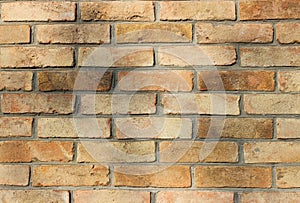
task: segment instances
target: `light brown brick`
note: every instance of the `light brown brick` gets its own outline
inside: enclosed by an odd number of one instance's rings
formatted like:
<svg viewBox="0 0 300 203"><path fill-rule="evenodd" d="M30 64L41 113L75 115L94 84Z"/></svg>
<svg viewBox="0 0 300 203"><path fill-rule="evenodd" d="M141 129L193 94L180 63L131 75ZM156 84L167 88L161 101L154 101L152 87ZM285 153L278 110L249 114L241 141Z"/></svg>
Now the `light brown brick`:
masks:
<svg viewBox="0 0 300 203"><path fill-rule="evenodd" d="M228 142L212 142L206 143L208 142L194 141L174 141L172 142L166 141L159 143L160 155L159 154L160 162L170 162L174 163L181 162L221 162L238 162L238 146L236 143Z"/></svg>
<svg viewBox="0 0 300 203"><path fill-rule="evenodd" d="M270 188L272 185L272 171L271 167L263 167L229 166L199 166L195 168L195 181L196 187L212 187L219 188L223 187L224 188L228 187L263 188Z"/></svg>
<svg viewBox="0 0 300 203"><path fill-rule="evenodd" d="M127 43L160 42L192 42L192 24L186 23L138 23L132 24L116 24L117 43Z"/></svg>
<svg viewBox="0 0 300 203"><path fill-rule="evenodd" d="M162 104L164 108L164 113L167 114L208 114L229 115L239 115L240 113L238 104L240 99L239 95L211 94L162 94Z"/></svg>
<svg viewBox="0 0 300 203"><path fill-rule="evenodd" d="M300 167L298 166L283 166L281 167L277 167L276 170L276 183L278 188L296 188L300 187ZM294 155L294 153L290 155Z"/></svg>
<svg viewBox="0 0 300 203"><path fill-rule="evenodd" d="M252 192L242 193L241 198L243 203L251 203L255 202L260 203L268 202L277 203L287 202L291 203L296 202L300 199L300 193L298 192L285 192L281 191L279 192Z"/></svg>
<svg viewBox="0 0 300 203"><path fill-rule="evenodd" d="M33 74L34 73L25 71L19 72L13 71L15 72L8 72L4 71L6 72L0 72L0 82L1 80L0 86L0 90L17 91L19 90L30 91L32 90L32 84Z"/></svg>
<svg viewBox="0 0 300 203"><path fill-rule="evenodd" d="M118 80L117 88L124 91L141 91L145 90L154 91L191 91L193 88L193 82L194 74L192 71L178 70L165 71L163 70L159 71L155 71L151 70L152 71L138 71L122 72L118 72Z"/></svg>
<svg viewBox="0 0 300 203"><path fill-rule="evenodd" d="M278 74L278 78L279 88L281 92L300 92L300 71L280 71Z"/></svg>
<svg viewBox="0 0 300 203"><path fill-rule="evenodd" d="M156 94L135 94L131 95L115 94L103 94L93 95L83 95L81 99L81 113L86 114L152 114L156 112Z"/></svg>
<svg viewBox="0 0 300 203"><path fill-rule="evenodd" d="M179 187L181 188L190 187L191 183L191 177L190 170L189 166L183 166L179 165L173 166L162 166L158 165L152 166L135 166L117 166L114 168L115 174L114 172L115 177L113 185L117 186L121 186L144 187L169 187L167 188Z"/></svg>
<svg viewBox="0 0 300 203"><path fill-rule="evenodd" d="M287 22L285 23L277 23L276 26L276 38L278 42L283 43L300 43L300 23L294 22Z"/></svg>
<svg viewBox="0 0 300 203"><path fill-rule="evenodd" d="M1 25L0 28L0 44L7 44L24 43L30 43L30 26L28 25Z"/></svg>
<svg viewBox="0 0 300 203"><path fill-rule="evenodd" d="M32 134L32 126L33 120L32 118L20 117L0 117L0 137L30 137Z"/></svg>
<svg viewBox="0 0 300 203"><path fill-rule="evenodd" d="M294 46L288 46L282 47L274 46L271 46L267 47L246 47L240 48L241 65L244 66L249 66L253 67L260 66L264 67L279 66L300 66L300 47Z"/></svg>
<svg viewBox="0 0 300 203"><path fill-rule="evenodd" d="M199 90L205 91L207 90L212 91L216 90L217 91L269 91L274 91L275 87L275 83L274 78L275 75L273 71L198 71L198 86Z"/></svg>
<svg viewBox="0 0 300 203"><path fill-rule="evenodd" d="M43 186L45 187L50 186L94 186L107 185L109 182L109 171L108 167L99 165L43 165L39 166L36 166L33 168L32 181L33 186Z"/></svg>
<svg viewBox="0 0 300 203"><path fill-rule="evenodd" d="M282 139L296 138L300 138L300 119L286 118L278 118L277 121L277 138Z"/></svg>
<svg viewBox="0 0 300 203"><path fill-rule="evenodd" d="M245 111L249 114L299 114L300 112L300 104L299 106L300 99L300 95L298 94L279 94L249 94L244 96L245 103L245 107L244 105Z"/></svg>
<svg viewBox="0 0 300 203"><path fill-rule="evenodd" d="M223 24L201 23L197 23L196 26L196 32L197 42L206 44L207 43L217 43L240 42L264 43L273 42L273 28L271 24L263 24L253 23L249 24L243 23L229 24L221 23Z"/></svg>
<svg viewBox="0 0 300 203"><path fill-rule="evenodd" d="M73 48L60 47L55 48L45 47L0 47L0 68L31 68L54 67L68 67L73 66L73 56L74 52Z"/></svg>
<svg viewBox="0 0 300 203"><path fill-rule="evenodd" d="M58 25L38 25L36 28L37 42L44 44L50 43L57 44L65 43L63 44L80 43L84 43L101 44L110 42L110 25L108 24L66 24L62 25L56 24Z"/></svg>
<svg viewBox="0 0 300 203"><path fill-rule="evenodd" d="M29 183L29 176L30 170L29 166L21 165L0 165L0 185L2 185L27 186ZM3 199L1 196L1 189L0 191L0 199L3 200Z"/></svg>
<svg viewBox="0 0 300 203"><path fill-rule="evenodd" d="M158 61L159 65L166 66L190 66L211 65L233 65L236 61L236 52L234 47L230 46L164 46L158 48Z"/></svg>
<svg viewBox="0 0 300 203"><path fill-rule="evenodd" d="M3 21L74 21L75 19L76 8L76 4L71 2L9 2L7 3L2 3L1 16Z"/></svg>
<svg viewBox="0 0 300 203"><path fill-rule="evenodd" d="M80 3L81 11L81 19L87 21L93 20L110 21L154 21L154 6L153 2L149 1L124 2L121 1L105 2L86 2Z"/></svg>
<svg viewBox="0 0 300 203"><path fill-rule="evenodd" d="M106 118L80 118L74 117L72 118L39 118L38 120L37 133L38 137L45 138L54 138L58 137L73 138L110 138L110 119Z"/></svg>
<svg viewBox="0 0 300 203"><path fill-rule="evenodd" d="M167 1L165 2L160 2L160 19L163 20L233 20L236 18L235 13L235 5L234 1L213 1L215 2L207 1L198 1L200 2L194 1Z"/></svg>

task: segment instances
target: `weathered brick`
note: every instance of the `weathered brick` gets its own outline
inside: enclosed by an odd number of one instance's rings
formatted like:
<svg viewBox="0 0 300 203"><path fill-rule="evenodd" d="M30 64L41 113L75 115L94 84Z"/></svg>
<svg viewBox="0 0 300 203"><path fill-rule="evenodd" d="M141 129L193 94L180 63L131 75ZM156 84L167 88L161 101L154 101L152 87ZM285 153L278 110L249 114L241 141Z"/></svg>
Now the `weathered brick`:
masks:
<svg viewBox="0 0 300 203"><path fill-rule="evenodd" d="M7 44L24 43L30 43L30 26L28 25L1 25L0 28L0 44Z"/></svg>
<svg viewBox="0 0 300 203"><path fill-rule="evenodd" d="M74 52L73 48L59 47L61 48L39 47L0 47L0 68L24 68L28 67L32 68L49 67L68 67L73 66L73 58Z"/></svg>
<svg viewBox="0 0 300 203"><path fill-rule="evenodd" d="M94 186L107 185L109 182L109 171L108 167L99 165L42 165L40 166L34 166L33 171L32 178L32 182L33 186L45 186L43 187L52 186Z"/></svg>
<svg viewBox="0 0 300 203"><path fill-rule="evenodd" d="M32 134L32 126L33 120L32 118L20 117L0 117L0 137L30 137Z"/></svg>
<svg viewBox="0 0 300 203"><path fill-rule="evenodd" d="M79 118L73 117L75 118L39 118L38 120L37 133L38 137L45 138L54 138L58 137L73 138L110 138L110 119L106 118Z"/></svg>
<svg viewBox="0 0 300 203"><path fill-rule="evenodd" d="M76 13L76 4L71 2L9 2L5 3L2 3L1 16L3 21L74 21Z"/></svg>
<svg viewBox="0 0 300 203"><path fill-rule="evenodd" d="M300 47L294 46L293 48L292 46L286 47L271 46L267 47L246 47L240 48L241 65L244 66L255 66L253 67L260 66L264 67L279 66L300 66Z"/></svg>
<svg viewBox="0 0 300 203"><path fill-rule="evenodd" d="M186 23L138 23L132 24L116 24L117 43L128 43L155 42L192 42L192 24Z"/></svg>
<svg viewBox="0 0 300 203"><path fill-rule="evenodd" d="M158 165L152 166L135 166L115 166L114 171L115 178L113 184L116 186L122 186L145 187L170 187L168 188L178 187L183 188L191 186L191 177L190 170L189 166L183 166L179 165L173 166L162 166Z"/></svg>
<svg viewBox="0 0 300 203"><path fill-rule="evenodd" d="M38 88L40 91L71 90L83 90L104 91L109 91L111 87L112 81L112 72L94 71L75 71L42 71L37 73L38 79Z"/></svg>
<svg viewBox="0 0 300 203"><path fill-rule="evenodd" d="M118 72L118 80L117 88L124 91L140 91L144 90L157 91L191 91L193 88L193 82L194 74L192 71L180 70L155 71L138 71L122 72Z"/></svg>
<svg viewBox="0 0 300 203"><path fill-rule="evenodd" d="M294 22L287 22L285 23L277 23L276 26L276 38L278 42L283 43L300 43L300 23Z"/></svg>
<svg viewBox="0 0 300 203"><path fill-rule="evenodd" d="M300 100L300 94L267 94L249 94L244 96L245 103L245 107L244 105L245 111L249 114L299 114L300 112L300 108L299 104Z"/></svg>
<svg viewBox="0 0 300 203"><path fill-rule="evenodd" d="M52 161L65 162L71 161L73 157L73 142L64 142L54 141L50 142L38 141L0 141L0 162L31 162L35 161L48 162Z"/></svg>
<svg viewBox="0 0 300 203"><path fill-rule="evenodd" d="M63 25L38 25L36 28L37 42L44 44L50 43L57 44L65 43L63 44L80 43L86 43L101 44L110 42L110 24L79 24L81 25L75 24L65 24Z"/></svg>
<svg viewBox="0 0 300 203"><path fill-rule="evenodd" d="M0 82L1 80L0 86L0 90L17 91L19 90L30 91L32 90L32 85L33 73L31 72L15 72L17 71L11 72L2 72L4 71L0 72ZM0 32L1 34L1 30Z"/></svg>
<svg viewBox="0 0 300 203"><path fill-rule="evenodd" d="M74 100L73 95L67 94L41 94L37 93L27 94L20 94L14 93L16 94L1 94L1 106L2 112L7 113L48 113L69 114L73 112L74 104Z"/></svg>
<svg viewBox="0 0 300 203"><path fill-rule="evenodd" d="M300 119L286 118L278 118L277 121L277 138L282 139L296 138L300 138Z"/></svg>
<svg viewBox="0 0 300 203"><path fill-rule="evenodd" d="M216 90L217 91L257 91L274 91L275 87L275 83L274 78L275 75L273 71L198 71L198 86L199 90L205 91L207 90L212 91Z"/></svg>
<svg viewBox="0 0 300 203"><path fill-rule="evenodd" d="M197 1L168 1L164 2L160 2L160 19L163 20L233 20L236 18L235 13L235 5L234 1L218 1L214 2L208 1L201 2Z"/></svg>
<svg viewBox="0 0 300 203"><path fill-rule="evenodd" d="M81 113L86 114L152 114L156 112L156 94L136 94L132 95L114 94L101 94L93 95L83 95L81 99Z"/></svg>
<svg viewBox="0 0 300 203"><path fill-rule="evenodd" d="M243 23L229 24L221 23L223 24L201 23L197 23L196 26L196 34L198 43L217 43L240 42L264 43L273 42L273 28L271 24L263 24L253 23L249 24Z"/></svg>
<svg viewBox="0 0 300 203"><path fill-rule="evenodd" d="M164 107L164 113L167 114L208 114L229 115L239 115L240 113L238 104L240 99L239 95L211 94L162 94L162 104Z"/></svg>
<svg viewBox="0 0 300 203"><path fill-rule="evenodd" d="M29 166L21 165L0 165L0 185L8 185L23 186L27 186L29 183L29 176L30 170ZM3 199L1 195L1 189L0 191L0 198L3 202Z"/></svg>
<svg viewBox="0 0 300 203"><path fill-rule="evenodd" d="M159 65L166 66L184 66L217 65L233 65L236 61L236 52L234 47L230 46L165 46L158 48L158 61Z"/></svg>
<svg viewBox="0 0 300 203"><path fill-rule="evenodd" d="M133 117L129 118L115 118L116 132L116 137L119 139L131 139L129 138L138 139L144 139L148 138L163 139L187 138L192 138L192 120L188 118L176 118L154 117Z"/></svg>
<svg viewBox="0 0 300 203"><path fill-rule="evenodd" d="M194 141L176 141L170 142L164 141L159 144L160 154L160 162L170 162L174 163L181 162L238 162L238 146L236 143L228 142L212 142L206 143L208 142Z"/></svg>
<svg viewBox="0 0 300 203"><path fill-rule="evenodd" d="M287 202L291 203L294 202L298 202L300 198L300 193L298 192L285 192L279 191L281 192L252 192L242 193L241 198L243 203L255 203L253 202L260 203L268 202L277 203Z"/></svg>
<svg viewBox="0 0 300 203"><path fill-rule="evenodd" d="M279 88L281 92L300 92L300 71L280 71L278 74L278 78Z"/></svg>
<svg viewBox="0 0 300 203"><path fill-rule="evenodd" d="M153 66L154 62L154 56L153 48L147 47L99 47L95 48L93 47L82 47L84 48L79 48L79 52L78 61L79 66L107 67L134 67Z"/></svg>
<svg viewBox="0 0 300 203"><path fill-rule="evenodd" d="M208 117L203 118L199 118L198 123L198 136L201 138L229 138L258 139L271 139L273 135L273 119L257 118L228 118Z"/></svg>
<svg viewBox="0 0 300 203"><path fill-rule="evenodd" d="M300 167L298 166L283 166L281 167L277 167L276 170L276 183L278 188L296 188L300 187ZM293 154L291 156L295 154L293 152Z"/></svg>
<svg viewBox="0 0 300 203"><path fill-rule="evenodd" d="M229 166L199 166L195 168L195 181L196 187L217 187L215 188L222 187L236 187L257 188L270 188L272 185L272 167L263 167Z"/></svg>
<svg viewBox="0 0 300 203"><path fill-rule="evenodd" d="M154 21L154 6L153 2L149 1L124 2L121 1L103 2L86 2L80 3L81 11L81 19L87 21L93 20L110 21Z"/></svg>

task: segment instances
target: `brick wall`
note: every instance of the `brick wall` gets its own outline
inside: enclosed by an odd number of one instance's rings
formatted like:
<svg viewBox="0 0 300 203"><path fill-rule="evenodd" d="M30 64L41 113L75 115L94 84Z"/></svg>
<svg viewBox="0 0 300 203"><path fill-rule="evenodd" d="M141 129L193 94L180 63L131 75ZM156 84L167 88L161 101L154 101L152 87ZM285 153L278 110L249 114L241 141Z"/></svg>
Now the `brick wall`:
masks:
<svg viewBox="0 0 300 203"><path fill-rule="evenodd" d="M300 195L300 115L300 0L248 0L200 1L0 1L1 14L0 23L0 104L0 203L26 202L105 203L166 203L211 202L233 203L272 202L299 202Z"/></svg>

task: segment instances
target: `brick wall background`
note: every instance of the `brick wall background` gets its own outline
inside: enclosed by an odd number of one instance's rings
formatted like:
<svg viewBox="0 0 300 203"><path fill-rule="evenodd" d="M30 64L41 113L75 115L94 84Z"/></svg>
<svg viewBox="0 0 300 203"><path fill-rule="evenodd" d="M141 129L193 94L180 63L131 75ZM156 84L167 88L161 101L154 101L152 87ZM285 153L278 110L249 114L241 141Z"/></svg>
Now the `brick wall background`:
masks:
<svg viewBox="0 0 300 203"><path fill-rule="evenodd" d="M56 202L85 203L100 202L157 203L220 202L225 203L300 202L300 196L300 77L300 0L248 0L200 1L0 1L0 94L1 98L0 127L0 202Z"/></svg>

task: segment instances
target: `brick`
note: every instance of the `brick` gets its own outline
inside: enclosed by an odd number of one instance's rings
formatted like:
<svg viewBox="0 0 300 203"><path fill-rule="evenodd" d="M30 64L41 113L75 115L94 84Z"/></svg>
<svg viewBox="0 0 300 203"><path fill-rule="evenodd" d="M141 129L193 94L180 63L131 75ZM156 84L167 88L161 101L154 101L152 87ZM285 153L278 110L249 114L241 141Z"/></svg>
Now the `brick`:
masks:
<svg viewBox="0 0 300 203"><path fill-rule="evenodd" d="M78 62L79 66L107 67L140 67L153 66L154 62L154 56L153 48L147 47L96 47L98 48L90 47L83 47L79 49Z"/></svg>
<svg viewBox="0 0 300 203"><path fill-rule="evenodd" d="M276 183L278 188L296 188L300 187L300 181L299 183L300 177L300 172L299 174L300 168L299 166L288 166L284 167L284 166L282 167L277 167L276 170ZM293 154L294 156L294 153Z"/></svg>
<svg viewBox="0 0 300 203"><path fill-rule="evenodd" d="M281 71L278 73L278 77L279 89L281 92L300 92L300 71Z"/></svg>
<svg viewBox="0 0 300 203"><path fill-rule="evenodd" d="M28 25L1 25L0 28L0 44L7 44L24 43L30 43L30 26Z"/></svg>
<svg viewBox="0 0 300 203"><path fill-rule="evenodd" d="M273 120L264 118L228 118L208 117L198 118L198 137L207 139L212 138L221 138L254 139L271 139L273 135Z"/></svg>
<svg viewBox="0 0 300 203"><path fill-rule="evenodd" d="M278 118L277 121L277 138L280 139L298 138L300 138L300 119L286 118Z"/></svg>
<svg viewBox="0 0 300 203"><path fill-rule="evenodd" d="M115 118L116 132L116 137L119 139L131 139L129 138L138 139L146 139L150 138L159 139L167 139L184 138L188 138L186 139L192 138L192 120L188 118L176 118L154 117L133 117L129 118Z"/></svg>
<svg viewBox="0 0 300 203"><path fill-rule="evenodd" d="M49 95L37 93L27 94L20 94L14 93L16 94L1 94L1 102L2 112L7 113L47 113L51 114L55 113L62 114L70 114L73 112L74 104L74 100L73 95L67 94L47 94Z"/></svg>
<svg viewBox="0 0 300 203"><path fill-rule="evenodd" d="M167 114L208 114L229 115L239 115L240 113L238 104L240 99L239 95L211 94L162 94L162 104L164 108L164 113Z"/></svg>
<svg viewBox="0 0 300 203"><path fill-rule="evenodd" d="M69 138L110 138L110 119L106 118L80 118L74 117L72 118L39 118L38 121L37 132L37 136L43 138L62 138L60 137Z"/></svg>
<svg viewBox="0 0 300 203"><path fill-rule="evenodd" d="M33 120L32 118L20 117L0 117L0 137L30 137L32 134L32 126Z"/></svg>
<svg viewBox="0 0 300 203"><path fill-rule="evenodd" d="M300 23L294 22L288 22L286 23L277 23L276 26L276 38L278 42L283 43L300 43Z"/></svg>
<svg viewBox="0 0 300 203"><path fill-rule="evenodd" d="M86 2L80 3L81 11L81 19L87 21L93 20L110 21L154 21L154 6L153 2L144 1L130 2L115 1L113 2Z"/></svg>
<svg viewBox="0 0 300 203"><path fill-rule="evenodd" d="M247 113L250 114L299 114L300 112L300 108L299 104L300 100L300 95L296 94L291 95L287 94L254 94L244 95L245 104L244 108Z"/></svg>
<svg viewBox="0 0 300 203"><path fill-rule="evenodd" d="M271 24L265 24L253 23L249 24L243 23L229 24L221 23L223 24L201 23L196 23L196 31L197 43L202 43L206 44L215 43L243 42L262 43L269 43L273 41L273 28Z"/></svg>
<svg viewBox="0 0 300 203"><path fill-rule="evenodd" d="M102 203L109 203L113 202L118 203L150 203L150 192L143 191L139 191L135 190L136 191L126 190L84 190L86 191L81 190L79 191L74 191L74 202L77 203L87 203L85 202L94 203L98 203L100 199Z"/></svg>
<svg viewBox="0 0 300 203"><path fill-rule="evenodd" d="M226 162L238 162L238 146L236 143L228 142L212 142L208 143L200 141L174 141L170 142L165 140L164 142L160 142L159 146L160 152L160 162L173 162L171 163L186 162L190 163L199 162L221 162L219 163Z"/></svg>
<svg viewBox="0 0 300 203"><path fill-rule="evenodd" d="M77 151L78 155L77 156L77 162L97 162L101 163L106 162L126 162L124 163L133 162L151 162L155 161L155 143L152 141L130 142L111 142L113 141L99 142L83 141L78 144Z"/></svg>
<svg viewBox="0 0 300 203"><path fill-rule="evenodd" d="M11 2L7 3L2 3L1 16L3 21L74 21L76 13L76 4L71 2Z"/></svg>
<svg viewBox="0 0 300 203"><path fill-rule="evenodd" d="M124 91L141 91L145 90L154 91L191 91L193 88L193 83L194 73L191 71L179 70L155 71L140 71L122 72L118 72L118 81L117 88Z"/></svg>
<svg viewBox="0 0 300 203"><path fill-rule="evenodd" d="M192 24L188 23L138 23L132 24L117 24L116 27L117 43L141 43L146 42L150 43L159 42L192 42Z"/></svg>
<svg viewBox="0 0 300 203"><path fill-rule="evenodd" d="M254 192L242 193L241 198L243 203L249 203L258 202L256 203L270 202L275 203L288 202L292 203L293 202L297 202L300 198L300 193L298 192L285 192L279 191L281 192Z"/></svg>
<svg viewBox="0 0 300 203"><path fill-rule="evenodd" d="M107 185L109 182L109 171L108 167L99 165L43 165L39 166L35 166L33 169L32 180L32 186L45 186L43 187L52 186L96 186Z"/></svg>
<svg viewBox="0 0 300 203"><path fill-rule="evenodd" d="M234 1L224 1L212 2L208 1L202 2L196 2L186 1L188 2L180 1L168 1L166 2L160 2L160 19L163 20L235 20L236 16L235 15L235 5Z"/></svg>
<svg viewBox="0 0 300 203"><path fill-rule="evenodd" d="M62 91L71 90L80 90L103 91L109 91L111 87L112 81L112 72L94 71L75 71L42 71L37 73L38 79L38 89L41 91L47 91L64 90Z"/></svg>
<svg viewBox="0 0 300 203"><path fill-rule="evenodd" d="M132 95L116 94L101 94L93 95L83 95L81 99L81 113L86 114L152 114L156 112L156 94L136 94Z"/></svg>
<svg viewBox="0 0 300 203"><path fill-rule="evenodd" d="M233 65L236 61L236 52L234 47L230 46L166 46L158 48L158 61L159 65L166 66L190 66L213 65L217 66L222 65Z"/></svg>
<svg viewBox="0 0 300 203"><path fill-rule="evenodd" d="M231 192L223 192L203 191L159 191L156 196L156 202L163 203L170 203L174 202L187 203L192 202L211 203L219 202L226 203L233 203L234 201L234 194Z"/></svg>
<svg viewBox="0 0 300 203"><path fill-rule="evenodd" d="M237 166L199 166L195 168L195 181L196 187L209 187L222 188L231 187L238 188L236 187L249 188L271 188L272 184L272 167L259 167Z"/></svg>
<svg viewBox="0 0 300 203"><path fill-rule="evenodd" d="M256 142L252 143L253 142L244 144L244 152L245 162L248 163L283 163L281 162L287 163L291 163L300 162L300 143L290 142ZM293 154L293 156L290 155Z"/></svg>
<svg viewBox="0 0 300 203"><path fill-rule="evenodd" d="M73 58L74 52L73 48L59 47L60 48L40 47L0 47L0 68L31 68L54 67L68 67L73 66Z"/></svg>
<svg viewBox="0 0 300 203"><path fill-rule="evenodd" d="M259 0L255 1L243 0L239 2L240 10L240 19L243 20L254 20L275 19L283 19L296 18L300 18L300 2L297 0L288 0L290 1L282 0Z"/></svg>
<svg viewBox="0 0 300 203"><path fill-rule="evenodd" d="M198 86L199 90L204 91L208 91L206 90L213 91L253 91L274 91L275 87L275 83L274 79L275 75L273 71L198 71Z"/></svg>
<svg viewBox="0 0 300 203"><path fill-rule="evenodd" d="M11 185L18 186L27 186L29 183L29 176L30 170L29 166L21 165L0 165L0 185L8 185L13 186ZM3 199L1 195L1 189L0 191L0 198L3 202Z"/></svg>
<svg viewBox="0 0 300 203"><path fill-rule="evenodd" d="M25 71L19 72L13 71L15 72L0 72L0 79L1 83L0 86L0 90L17 91L19 90L30 91L32 90L32 86L33 74L34 73ZM0 32L1 34L1 30Z"/></svg>
<svg viewBox="0 0 300 203"><path fill-rule="evenodd" d="M80 43L84 43L101 44L110 42L110 24L67 24L61 25L57 24L58 25L37 25L36 28L37 42L44 44L52 43L50 44L59 44L63 43L65 44Z"/></svg>
<svg viewBox="0 0 300 203"><path fill-rule="evenodd" d="M0 162L35 162L33 161L48 162L52 161L61 162L67 162L73 159L73 142L65 142L53 141L49 142L39 141L2 141L0 144Z"/></svg>
<svg viewBox="0 0 300 203"><path fill-rule="evenodd" d="M253 67L260 66L264 67L279 66L300 66L300 47L295 47L297 46L291 47L287 47L270 46L268 47L246 47L240 48L241 66L249 66Z"/></svg>
<svg viewBox="0 0 300 203"><path fill-rule="evenodd" d="M162 166L158 165L152 166L135 166L115 166L115 172L114 186L121 186L144 187L166 187L171 188L176 187L185 188L191 186L191 177L190 170L189 166L183 166L179 165L173 166Z"/></svg>

